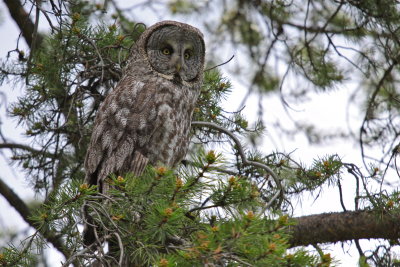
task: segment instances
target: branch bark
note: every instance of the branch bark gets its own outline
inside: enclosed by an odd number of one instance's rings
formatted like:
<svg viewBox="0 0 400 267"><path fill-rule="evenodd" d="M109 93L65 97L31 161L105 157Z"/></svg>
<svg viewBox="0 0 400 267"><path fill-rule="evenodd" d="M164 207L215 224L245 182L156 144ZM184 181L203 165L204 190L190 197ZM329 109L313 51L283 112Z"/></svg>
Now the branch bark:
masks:
<svg viewBox="0 0 400 267"><path fill-rule="evenodd" d="M29 47L32 47L35 40L34 41L35 26L33 22L31 20L28 13L24 10L23 6L20 0L4 0L4 2L8 9L12 18L16 22L18 26L21 31L22 35L26 41ZM36 37L37 44L41 42L42 38L38 33Z"/></svg>
<svg viewBox="0 0 400 267"><path fill-rule="evenodd" d="M290 242L291 247L302 246L306 246L311 244L326 243L332 243L357 239L375 239L379 238L386 239L398 239L400 236L400 213L394 213L382 212L371 210L373 211L349 211L337 213L326 213L295 218L296 225L292 226L289 231L292 236Z"/></svg>

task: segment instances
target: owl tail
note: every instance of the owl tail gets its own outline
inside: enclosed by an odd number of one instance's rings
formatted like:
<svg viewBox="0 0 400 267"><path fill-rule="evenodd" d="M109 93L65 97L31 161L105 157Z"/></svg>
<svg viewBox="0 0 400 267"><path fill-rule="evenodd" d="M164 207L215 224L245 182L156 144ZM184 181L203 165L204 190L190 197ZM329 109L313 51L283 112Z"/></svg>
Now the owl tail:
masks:
<svg viewBox="0 0 400 267"><path fill-rule="evenodd" d="M93 219L90 215L87 207L85 204L83 215L85 223L84 222L83 239L83 243L87 246L93 244L96 240L95 227L96 227ZM149 159L139 152L135 150L133 159L131 163L130 170L135 176L140 176L143 172L149 161ZM99 185L101 188L101 192L106 195L108 195L110 184L104 181ZM97 171L96 173L92 176L97 176Z"/></svg>
<svg viewBox="0 0 400 267"><path fill-rule="evenodd" d="M143 172L149 161L147 157L144 156L144 155L137 151L136 152L135 150L134 155L131 165L131 172L136 176L140 176Z"/></svg>

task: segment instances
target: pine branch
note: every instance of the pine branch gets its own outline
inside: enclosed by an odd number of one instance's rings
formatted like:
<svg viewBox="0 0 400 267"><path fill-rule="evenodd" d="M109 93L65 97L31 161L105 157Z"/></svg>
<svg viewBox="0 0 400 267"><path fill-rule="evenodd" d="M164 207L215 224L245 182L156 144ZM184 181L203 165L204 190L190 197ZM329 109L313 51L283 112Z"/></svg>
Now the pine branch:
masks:
<svg viewBox="0 0 400 267"><path fill-rule="evenodd" d="M39 47L44 37L38 33L37 30L39 21L38 20L40 13L46 14L47 13L40 8L40 1L33 2L33 8L36 8L36 19L34 23L30 18L30 14L25 11L21 2L21 0L4 0L4 1L10 12L11 16L20 28L22 34L31 50L35 50L35 48ZM78 121L78 112L74 104L76 100L75 98L75 94L68 94L68 88L65 86L63 94L58 94L53 97L57 104L58 111L64 118L68 122L74 122ZM65 133L68 144L72 145L76 155L80 155L81 146L80 146L83 136L82 132L73 131ZM60 155L57 155L58 151L58 145L53 154L44 152L37 152L46 157L54 159L60 159ZM60 177L57 175L53 184L55 188L52 189L57 191L57 187L64 177ZM35 152L34 149L30 149L21 145L13 145L15 148L24 149L28 151ZM60 77L59 85L64 85ZM57 169L63 167L60 164ZM29 57L28 66L31 59ZM56 142L59 142L60 138L58 138ZM58 137L62 135L59 133Z"/></svg>
<svg viewBox="0 0 400 267"><path fill-rule="evenodd" d="M382 239L394 240L400 238L400 213L391 213L374 210L370 211L349 211L337 213L325 213L294 218L296 225L290 228L290 233L292 236L289 242L291 247L302 246L306 246L311 244L326 243L332 243L356 239L384 238Z"/></svg>
<svg viewBox="0 0 400 267"><path fill-rule="evenodd" d="M70 253L64 245L61 239L56 236L56 234L45 229L39 227L31 217L32 216L32 212L21 198L0 178L0 193L9 203L13 207L14 207L24 220L26 222L32 227L40 232L45 239L50 243L58 250L67 258L70 256Z"/></svg>
<svg viewBox="0 0 400 267"><path fill-rule="evenodd" d="M234 142L237 150L242 161L243 165L251 166L263 169L272 177L276 184L278 188L277 193L273 197L265 206L262 212L263 214L267 210L278 197L281 196L280 201L284 200L284 189L281 182L279 178L273 170L268 166L262 163L254 161L248 160L246 156L242 145L239 140L232 132L225 128L221 126L211 122L198 121L194 121L190 124L195 127L207 127L216 130L225 134L229 136Z"/></svg>

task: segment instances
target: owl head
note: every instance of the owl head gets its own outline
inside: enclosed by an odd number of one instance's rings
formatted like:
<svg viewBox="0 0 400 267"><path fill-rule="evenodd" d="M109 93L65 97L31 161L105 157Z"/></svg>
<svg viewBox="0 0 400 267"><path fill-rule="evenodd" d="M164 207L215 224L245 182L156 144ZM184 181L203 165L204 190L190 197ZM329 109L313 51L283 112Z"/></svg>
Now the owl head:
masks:
<svg viewBox="0 0 400 267"><path fill-rule="evenodd" d="M141 54L144 55L151 68L163 77L169 80L188 83L196 83L202 80L205 52L205 46L202 33L198 29L187 24L174 21L162 21L146 29L137 42Z"/></svg>

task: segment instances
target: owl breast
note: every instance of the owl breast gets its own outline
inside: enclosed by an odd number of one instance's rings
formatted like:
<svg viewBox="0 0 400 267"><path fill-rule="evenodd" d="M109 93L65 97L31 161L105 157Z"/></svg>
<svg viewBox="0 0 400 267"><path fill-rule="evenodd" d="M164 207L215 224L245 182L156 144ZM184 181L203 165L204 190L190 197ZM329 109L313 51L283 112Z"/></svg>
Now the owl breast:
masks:
<svg viewBox="0 0 400 267"><path fill-rule="evenodd" d="M171 81L159 77L157 82L158 86L156 93L154 106L156 114L155 125L153 132L151 134L147 144L140 148L147 157L152 165L161 164L172 167L177 165L183 158L187 151L189 143L189 134L192 114L199 92L199 88L191 88L185 85L177 86Z"/></svg>

